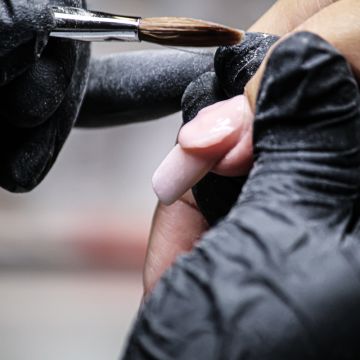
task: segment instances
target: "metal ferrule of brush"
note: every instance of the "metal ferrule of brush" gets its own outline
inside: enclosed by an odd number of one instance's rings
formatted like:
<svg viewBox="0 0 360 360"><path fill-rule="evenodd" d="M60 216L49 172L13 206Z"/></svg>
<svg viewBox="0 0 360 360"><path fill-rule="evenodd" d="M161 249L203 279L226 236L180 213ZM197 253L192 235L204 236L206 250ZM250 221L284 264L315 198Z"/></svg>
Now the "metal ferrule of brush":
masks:
<svg viewBox="0 0 360 360"><path fill-rule="evenodd" d="M85 41L110 41L112 40L128 42L139 42L139 24L141 18L137 17L120 16L99 12L88 11L80 8L55 6L52 9L56 25L49 36Z"/></svg>

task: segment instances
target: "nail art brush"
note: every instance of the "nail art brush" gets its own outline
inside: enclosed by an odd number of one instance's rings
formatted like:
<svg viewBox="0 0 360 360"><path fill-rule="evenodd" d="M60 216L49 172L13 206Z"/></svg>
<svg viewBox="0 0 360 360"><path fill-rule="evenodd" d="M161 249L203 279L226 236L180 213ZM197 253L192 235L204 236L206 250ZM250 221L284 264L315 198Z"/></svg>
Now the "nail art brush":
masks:
<svg viewBox="0 0 360 360"><path fill-rule="evenodd" d="M83 41L109 41L138 42L143 41L170 46L181 46L206 47L226 45L233 45L241 42L244 32L240 30L210 22L195 19L180 17L164 17L146 18L117 15L71 7L52 6L56 26L50 34L50 36Z"/></svg>

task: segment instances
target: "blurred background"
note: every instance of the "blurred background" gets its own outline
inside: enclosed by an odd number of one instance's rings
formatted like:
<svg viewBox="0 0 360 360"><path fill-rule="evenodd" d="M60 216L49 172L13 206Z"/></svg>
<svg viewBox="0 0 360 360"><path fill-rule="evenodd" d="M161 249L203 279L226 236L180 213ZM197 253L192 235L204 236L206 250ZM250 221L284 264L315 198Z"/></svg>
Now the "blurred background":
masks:
<svg viewBox="0 0 360 360"><path fill-rule="evenodd" d="M0 359L9 360L27 359L32 360L105 360L118 359L138 308L142 293L141 272L152 215L156 200L151 188L151 175L173 144L181 121L180 113L154 122L100 130L74 130L71 135L51 173L39 187L30 194L14 195L0 190ZM121 0L91 0L88 8L145 17L158 16L185 16L205 19L245 29L253 23L275 1L271 0ZM147 44L111 44L93 45L93 55L150 48Z"/></svg>

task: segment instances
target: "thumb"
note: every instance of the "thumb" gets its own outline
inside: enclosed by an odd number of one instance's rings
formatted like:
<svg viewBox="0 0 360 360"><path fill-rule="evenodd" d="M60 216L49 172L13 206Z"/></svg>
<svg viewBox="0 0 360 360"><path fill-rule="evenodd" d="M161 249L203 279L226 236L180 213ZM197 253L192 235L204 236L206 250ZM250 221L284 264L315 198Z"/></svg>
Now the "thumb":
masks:
<svg viewBox="0 0 360 360"><path fill-rule="evenodd" d="M221 85L228 97L232 97L244 93L244 89L249 80L253 77L259 68L271 47L279 38L278 36L262 33L247 32L245 35L244 41L238 45L232 46L220 47L217 51L214 60L216 74Z"/></svg>
<svg viewBox="0 0 360 360"><path fill-rule="evenodd" d="M344 200L352 202L357 193L360 161L359 146L359 97L357 84L345 59L335 48L314 34L303 32L294 35L279 44L273 51L266 68L257 99L257 109L254 126L254 149L255 165L243 195L243 202L252 199L264 202L265 198L293 201L306 211L316 209L321 212L327 207L337 211L345 206Z"/></svg>

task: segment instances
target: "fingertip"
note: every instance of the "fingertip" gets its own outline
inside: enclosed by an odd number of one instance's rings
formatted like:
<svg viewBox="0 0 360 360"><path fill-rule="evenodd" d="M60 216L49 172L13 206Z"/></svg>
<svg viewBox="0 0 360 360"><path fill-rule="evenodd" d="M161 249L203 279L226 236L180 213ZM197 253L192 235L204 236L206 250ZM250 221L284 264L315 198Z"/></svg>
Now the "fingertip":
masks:
<svg viewBox="0 0 360 360"><path fill-rule="evenodd" d="M223 176L230 177L243 176L248 174L252 166L253 162L253 144L252 139L253 131L249 129L242 137L236 146L218 163L217 162L216 166L211 170L216 174Z"/></svg>
<svg viewBox="0 0 360 360"><path fill-rule="evenodd" d="M240 45L223 47L219 48L215 56L215 71L220 83L224 90L227 96L232 97L236 95L242 94L247 83L257 71L271 46L278 40L277 36L261 33L252 33L250 32L245 34L245 39Z"/></svg>
<svg viewBox="0 0 360 360"><path fill-rule="evenodd" d="M179 133L178 140L179 144L185 149L195 154L201 154L213 157L218 160L223 156L235 145L238 140L240 135L248 121L248 103L246 98L242 95L217 103L201 110L195 118L184 126Z"/></svg>
<svg viewBox="0 0 360 360"><path fill-rule="evenodd" d="M228 97L232 97L236 95L242 94L245 84L251 78L246 69L246 65L251 55L248 52L248 43L246 40L239 45L222 47L217 50L214 60L215 73L223 89Z"/></svg>
<svg viewBox="0 0 360 360"><path fill-rule="evenodd" d="M187 123L193 119L194 119L201 109L218 102L227 99L222 89L219 84L218 80L214 72L207 72L202 75L191 83L186 89L184 93L182 98L182 102L181 106L183 114L183 119L184 123Z"/></svg>

